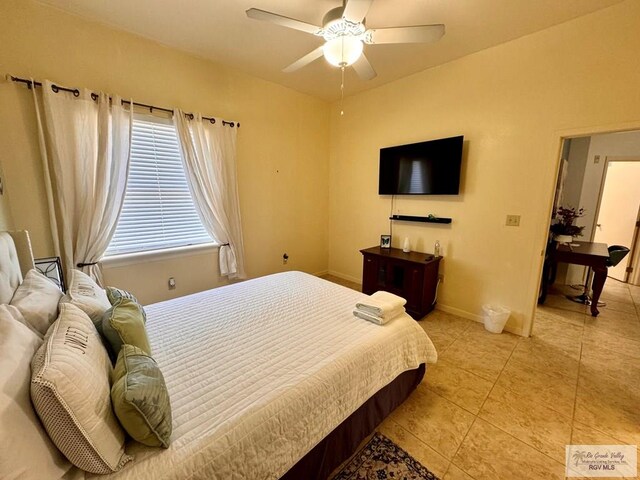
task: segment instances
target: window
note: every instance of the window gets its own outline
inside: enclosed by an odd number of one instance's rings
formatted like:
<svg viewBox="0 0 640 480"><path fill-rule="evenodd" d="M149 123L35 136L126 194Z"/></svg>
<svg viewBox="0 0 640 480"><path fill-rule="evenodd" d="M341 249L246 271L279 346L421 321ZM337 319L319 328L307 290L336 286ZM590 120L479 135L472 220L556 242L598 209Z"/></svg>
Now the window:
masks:
<svg viewBox="0 0 640 480"><path fill-rule="evenodd" d="M132 131L130 168L123 206L115 233L106 252L106 256L121 254L171 248L181 246L209 243L213 240L206 231L196 210L189 190L180 154L177 135L174 126L170 122L157 119L134 117Z"/></svg>

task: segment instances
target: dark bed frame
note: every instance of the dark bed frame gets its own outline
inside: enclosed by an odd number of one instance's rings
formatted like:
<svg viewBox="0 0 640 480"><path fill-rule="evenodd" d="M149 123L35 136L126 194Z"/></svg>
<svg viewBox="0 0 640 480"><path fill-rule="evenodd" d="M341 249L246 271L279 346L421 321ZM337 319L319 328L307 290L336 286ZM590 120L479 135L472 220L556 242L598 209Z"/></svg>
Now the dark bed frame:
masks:
<svg viewBox="0 0 640 480"><path fill-rule="evenodd" d="M421 364L417 369L407 371L401 374L371 397L318 444L281 477L281 480L324 480L345 460L353 453L361 442L397 407L411 394L421 381L425 373L425 364Z"/></svg>

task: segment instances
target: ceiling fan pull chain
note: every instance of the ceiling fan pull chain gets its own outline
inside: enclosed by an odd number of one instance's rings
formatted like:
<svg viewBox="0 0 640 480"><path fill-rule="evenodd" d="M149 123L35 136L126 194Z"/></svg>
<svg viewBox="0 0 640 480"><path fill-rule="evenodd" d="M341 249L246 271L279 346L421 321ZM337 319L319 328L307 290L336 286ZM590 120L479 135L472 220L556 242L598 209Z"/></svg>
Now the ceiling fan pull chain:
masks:
<svg viewBox="0 0 640 480"><path fill-rule="evenodd" d="M341 110L340 115L343 116L344 114L343 106L344 98L344 80L345 68L344 64L341 68L341 100L340 104Z"/></svg>

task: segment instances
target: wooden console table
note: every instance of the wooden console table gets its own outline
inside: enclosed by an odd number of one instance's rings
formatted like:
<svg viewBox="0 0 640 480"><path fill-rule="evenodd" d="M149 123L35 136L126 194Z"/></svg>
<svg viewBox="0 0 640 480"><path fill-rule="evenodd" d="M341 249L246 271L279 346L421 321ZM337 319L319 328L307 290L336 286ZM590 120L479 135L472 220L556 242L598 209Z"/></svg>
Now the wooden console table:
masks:
<svg viewBox="0 0 640 480"><path fill-rule="evenodd" d="M595 318L599 313L597 306L605 282L607 277L607 262L609 255L607 244L590 242L580 242L576 241L577 246L571 246L563 244L558 245L556 249L551 248L550 255L550 260L556 263L561 262L586 266L591 267L594 273L592 285L593 294L592 296L591 313Z"/></svg>
<svg viewBox="0 0 640 480"><path fill-rule="evenodd" d="M372 294L379 290L384 290L400 296L407 300L405 307L407 311L414 319L419 320L434 308L438 275L439 264L442 257L434 257L434 255L416 252L405 253L400 249L395 248L385 249L378 246L362 250L363 258L363 293Z"/></svg>

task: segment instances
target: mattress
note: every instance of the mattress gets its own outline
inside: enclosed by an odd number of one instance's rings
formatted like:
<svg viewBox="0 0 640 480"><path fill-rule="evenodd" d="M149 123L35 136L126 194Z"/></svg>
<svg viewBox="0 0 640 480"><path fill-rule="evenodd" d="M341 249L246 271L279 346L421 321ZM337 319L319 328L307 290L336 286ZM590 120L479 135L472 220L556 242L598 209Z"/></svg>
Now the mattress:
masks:
<svg viewBox="0 0 640 480"><path fill-rule="evenodd" d="M154 356L164 375L171 399L173 415L172 445L167 449L154 449L132 442L126 449L136 459L119 472L99 478L132 479L204 478L209 479L277 479L370 397L401 373L437 359L433 345L421 327L406 314L382 327L356 318L352 314L355 303L366 296L360 293L300 272L288 272L264 277L148 306L147 327Z"/></svg>

